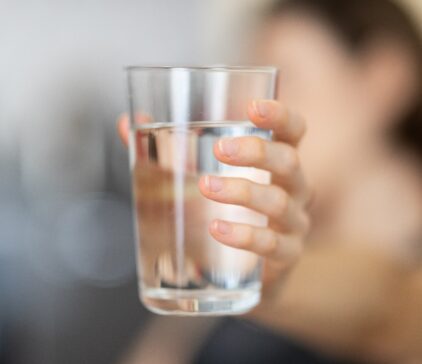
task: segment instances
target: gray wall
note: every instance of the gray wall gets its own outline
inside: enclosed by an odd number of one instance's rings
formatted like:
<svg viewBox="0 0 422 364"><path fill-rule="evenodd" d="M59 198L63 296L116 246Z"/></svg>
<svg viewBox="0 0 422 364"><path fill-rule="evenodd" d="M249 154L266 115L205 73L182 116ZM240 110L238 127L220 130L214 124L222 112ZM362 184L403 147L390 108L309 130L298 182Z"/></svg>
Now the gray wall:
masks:
<svg viewBox="0 0 422 364"><path fill-rule="evenodd" d="M203 61L203 19L205 2L190 0L56 1L50 0L0 1L0 364L4 355L8 357L7 363L41 364L60 363L113 363L130 344L133 337L142 328L149 317L138 301L136 288L127 155L116 136L114 126L117 115L126 109L123 65L138 63L194 63Z"/></svg>

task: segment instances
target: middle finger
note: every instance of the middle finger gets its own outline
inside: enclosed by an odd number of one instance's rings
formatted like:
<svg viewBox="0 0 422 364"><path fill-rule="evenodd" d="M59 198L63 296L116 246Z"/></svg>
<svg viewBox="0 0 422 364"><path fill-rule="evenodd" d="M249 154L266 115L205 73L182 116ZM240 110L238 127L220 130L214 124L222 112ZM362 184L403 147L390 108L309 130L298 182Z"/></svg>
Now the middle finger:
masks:
<svg viewBox="0 0 422 364"><path fill-rule="evenodd" d="M272 172L274 180L295 196L304 194L306 190L304 177L300 165L299 157L295 148L287 144L280 142L267 141L258 137L239 137L237 138L224 138L219 140L214 147L214 153L217 159L226 164L238 166L248 166L263 169Z"/></svg>

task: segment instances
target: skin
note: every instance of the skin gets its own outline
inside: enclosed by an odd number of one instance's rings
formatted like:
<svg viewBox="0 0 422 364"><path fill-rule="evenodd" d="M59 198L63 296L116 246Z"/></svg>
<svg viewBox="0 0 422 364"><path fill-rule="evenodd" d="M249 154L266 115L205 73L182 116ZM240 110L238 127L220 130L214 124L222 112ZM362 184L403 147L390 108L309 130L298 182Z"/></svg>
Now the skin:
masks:
<svg viewBox="0 0 422 364"><path fill-rule="evenodd" d="M373 39L359 55L352 56L338 38L319 20L308 14L287 14L268 23L257 38L256 63L277 65L281 71L278 101L257 100L249 106L249 117L257 127L274 130L275 140L269 143L252 137L218 142L214 147L214 154L219 161L233 165L258 167L271 171L274 177L270 186L262 186L244 180L206 176L199 181L199 189L205 197L219 202L240 204L266 214L270 220L269 228L264 229L217 220L210 225L210 233L223 244L257 253L265 258L265 283L263 301L249 317L292 336L319 350L332 354L389 363L404 363L422 357L422 272L414 237L419 236L422 213L421 178L417 162L407 152L392 145L384 136L386 130L400 119L417 96L416 67L409 51L397 40L386 38ZM119 135L127 144L128 126L127 117L122 117L118 125ZM264 113L257 106L262 104L268 112ZM315 196L309 209L310 196Z"/></svg>

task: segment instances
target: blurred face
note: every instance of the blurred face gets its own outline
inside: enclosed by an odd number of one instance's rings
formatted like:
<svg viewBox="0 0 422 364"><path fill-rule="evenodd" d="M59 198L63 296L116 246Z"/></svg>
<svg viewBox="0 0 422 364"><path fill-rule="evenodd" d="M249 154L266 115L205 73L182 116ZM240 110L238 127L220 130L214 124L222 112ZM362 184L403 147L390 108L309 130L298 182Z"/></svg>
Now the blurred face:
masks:
<svg viewBox="0 0 422 364"><path fill-rule="evenodd" d="M278 97L291 109L301 114L307 119L308 131L300 150L304 167L312 184L319 189L331 189L340 180L340 176L347 178L351 166L356 164L356 153L360 146L364 144L370 133L369 125L373 124L374 112L371 107L359 61L350 55L338 39L321 22L305 15L290 15L275 20L265 28L259 39L257 51L260 63L276 65L280 71L278 90Z"/></svg>

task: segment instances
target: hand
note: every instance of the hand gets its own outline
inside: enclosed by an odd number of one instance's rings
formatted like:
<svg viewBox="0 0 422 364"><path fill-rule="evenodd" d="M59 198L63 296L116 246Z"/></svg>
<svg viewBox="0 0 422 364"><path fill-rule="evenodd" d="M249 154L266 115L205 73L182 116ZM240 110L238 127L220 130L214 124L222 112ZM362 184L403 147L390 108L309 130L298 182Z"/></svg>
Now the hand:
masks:
<svg viewBox="0 0 422 364"><path fill-rule="evenodd" d="M199 180L199 189L205 197L218 202L244 206L266 215L269 219L268 228L259 227L220 220L213 221L208 229L215 239L228 246L253 252L265 258L264 269L264 299L276 293L277 283L284 277L285 273L300 257L305 236L310 228L309 217L305 209L310 194L305 182L297 151L297 146L305 132L305 124L303 119L287 110L281 103L271 100L256 100L251 103L248 109L249 118L258 128L273 130L273 141L267 141L257 137L242 137L219 140L214 147L214 155L220 162L235 166L247 166L266 170L272 173L272 184L266 185L256 183L240 178L204 176ZM126 145L128 137L128 118L124 116L119 119L118 128L119 134Z"/></svg>
<svg viewBox="0 0 422 364"><path fill-rule="evenodd" d="M215 201L244 206L266 215L269 219L269 227L265 228L219 220L211 223L210 232L215 239L229 246L253 252L265 258L264 282L268 283L279 277L281 273L296 262L301 253L304 237L309 228L309 218L304 208L309 195L304 179L296 148L305 131L304 120L290 114L286 108L278 102L270 100L253 101L247 111L250 119L258 128L273 130L274 141L266 141L257 137L242 137L230 139L221 139L214 147L214 154L220 162L231 165L253 167L272 172L272 184L268 185L257 184L246 179L205 176L201 178L199 184L200 190L205 197Z"/></svg>

